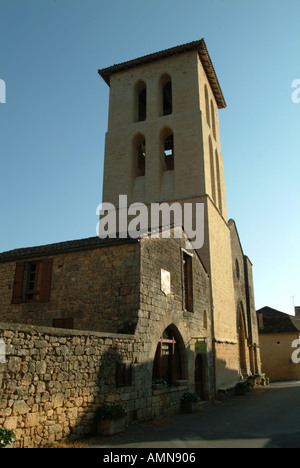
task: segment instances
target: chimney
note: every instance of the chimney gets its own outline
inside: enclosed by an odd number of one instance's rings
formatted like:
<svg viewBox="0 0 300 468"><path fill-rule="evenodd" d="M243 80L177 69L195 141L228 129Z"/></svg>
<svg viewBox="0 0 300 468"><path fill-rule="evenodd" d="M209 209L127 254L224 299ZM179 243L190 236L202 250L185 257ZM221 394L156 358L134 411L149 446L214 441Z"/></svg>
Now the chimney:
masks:
<svg viewBox="0 0 300 468"><path fill-rule="evenodd" d="M299 318L300 318L300 306L295 306L295 316Z"/></svg>

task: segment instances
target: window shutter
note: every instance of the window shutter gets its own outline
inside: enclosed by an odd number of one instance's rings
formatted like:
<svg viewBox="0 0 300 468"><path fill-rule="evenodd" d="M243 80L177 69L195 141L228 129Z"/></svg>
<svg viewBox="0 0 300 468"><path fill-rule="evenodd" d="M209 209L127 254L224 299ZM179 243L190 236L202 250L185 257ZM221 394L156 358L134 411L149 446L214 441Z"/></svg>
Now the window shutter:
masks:
<svg viewBox="0 0 300 468"><path fill-rule="evenodd" d="M39 300L41 302L48 302L50 299L50 292L51 278L53 259L46 259L42 261L42 266L40 287Z"/></svg>
<svg viewBox="0 0 300 468"><path fill-rule="evenodd" d="M22 291L24 272L24 262L18 262L16 265L15 276L13 294L12 298L12 302L13 304L17 304L21 303L22 299Z"/></svg>

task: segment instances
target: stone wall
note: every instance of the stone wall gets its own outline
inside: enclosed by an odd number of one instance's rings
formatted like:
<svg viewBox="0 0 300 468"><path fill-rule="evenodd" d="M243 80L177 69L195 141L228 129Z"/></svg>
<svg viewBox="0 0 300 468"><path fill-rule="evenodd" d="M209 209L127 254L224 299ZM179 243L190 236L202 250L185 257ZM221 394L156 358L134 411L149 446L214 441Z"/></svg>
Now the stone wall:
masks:
<svg viewBox="0 0 300 468"><path fill-rule="evenodd" d="M0 323L0 339L5 342L6 354L6 363L0 363L0 427L16 430L17 438L14 448L42 447L63 440L73 440L95 432L95 412L100 403L122 403L127 409L127 423L150 420L154 417L169 415L180 410L180 398L182 393L187 390L188 386L168 387L162 391L152 390L152 363L148 361L142 341L131 335L127 335L68 330L4 323ZM131 382L125 386L116 386L117 363L121 361L131 364L132 372Z"/></svg>
<svg viewBox="0 0 300 468"><path fill-rule="evenodd" d="M248 257L243 252L235 222L231 219L229 222L231 236L232 258L232 267L234 286L235 300L237 315L237 334L239 330L239 318L238 313L240 309L242 309L246 330L246 337L249 348L247 354L247 368L248 372L256 373L261 371L261 363L259 343L258 325L255 304L253 279L252 264Z"/></svg>
<svg viewBox="0 0 300 468"><path fill-rule="evenodd" d="M16 447L37 447L69 437L75 438L91 432L94 424L94 412L100 402L123 402L130 413L145 404L143 390L145 386L143 379L139 380L139 368L135 368L135 393L131 387L116 388L116 362L120 360L135 362L139 346L132 335L120 335L82 332L0 323L0 338L4 340L6 349L6 363L0 364L0 427L16 430L17 436Z"/></svg>
<svg viewBox="0 0 300 468"><path fill-rule="evenodd" d="M212 355L212 332L209 278L201 261L195 251L186 251L192 253L193 311L185 310L183 268L183 255L186 245L186 239L183 235L183 239L153 239L149 241L141 240L141 305L140 316L137 326L136 333L143 336L144 348L150 360L154 360L157 344L165 329L170 325L175 326L182 338L182 378L187 379L193 386L195 375L195 342L199 339L207 339L207 354L205 358L205 373L204 377L205 385L205 399L210 399L214 393L214 373ZM169 272L171 280L171 294L165 295L161 290L161 269Z"/></svg>

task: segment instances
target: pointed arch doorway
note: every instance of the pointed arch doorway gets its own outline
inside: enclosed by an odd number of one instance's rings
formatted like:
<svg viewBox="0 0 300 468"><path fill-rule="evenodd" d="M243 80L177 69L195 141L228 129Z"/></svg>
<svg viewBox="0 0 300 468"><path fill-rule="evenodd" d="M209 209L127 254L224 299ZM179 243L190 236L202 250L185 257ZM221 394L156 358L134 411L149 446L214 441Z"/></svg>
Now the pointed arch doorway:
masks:
<svg viewBox="0 0 300 468"><path fill-rule="evenodd" d="M247 373L247 353L248 349L247 342L246 323L245 325L244 311L242 303L239 305L238 320L238 329L239 347L240 369L242 375L246 375Z"/></svg>

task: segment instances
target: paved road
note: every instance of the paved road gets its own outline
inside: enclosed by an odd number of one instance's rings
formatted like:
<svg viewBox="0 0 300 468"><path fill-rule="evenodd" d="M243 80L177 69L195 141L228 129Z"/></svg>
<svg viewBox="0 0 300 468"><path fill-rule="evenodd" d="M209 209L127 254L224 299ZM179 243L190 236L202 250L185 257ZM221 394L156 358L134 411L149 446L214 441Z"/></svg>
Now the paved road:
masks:
<svg viewBox="0 0 300 468"><path fill-rule="evenodd" d="M192 414L177 414L169 418L151 423L132 425L121 435L91 439L87 448L154 448L158 449L171 448L175 449L190 448L300 448L300 381L280 383L273 383L268 387L253 390L244 397L237 397L215 405L206 405L200 412Z"/></svg>

